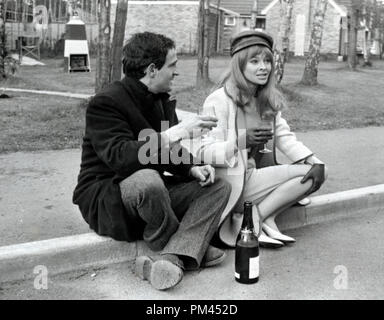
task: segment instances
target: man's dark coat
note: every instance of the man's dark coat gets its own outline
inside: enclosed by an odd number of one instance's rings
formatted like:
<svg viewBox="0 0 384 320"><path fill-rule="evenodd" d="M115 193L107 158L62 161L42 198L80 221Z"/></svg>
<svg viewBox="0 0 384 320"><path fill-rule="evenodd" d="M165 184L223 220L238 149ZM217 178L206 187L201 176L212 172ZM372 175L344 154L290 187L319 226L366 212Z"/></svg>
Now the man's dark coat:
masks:
<svg viewBox="0 0 384 320"><path fill-rule="evenodd" d="M140 130L152 128L154 132L152 138L156 137L160 143L161 120L169 120L169 126L177 125L178 121L175 110L176 100L170 101L168 93L155 95L149 92L146 86L133 78L126 77L122 80L115 82L94 97L89 103L86 113L86 128L83 140L81 166L77 184L73 196L73 202L78 205L85 220L94 231L101 235L107 235L117 240L133 241L141 238L144 226L143 221L131 212L127 212L122 202L119 182L140 169L149 168L156 169L161 175L165 170L177 176L188 177L191 164L169 165L140 164L138 157L139 149L147 141L138 141Z"/></svg>

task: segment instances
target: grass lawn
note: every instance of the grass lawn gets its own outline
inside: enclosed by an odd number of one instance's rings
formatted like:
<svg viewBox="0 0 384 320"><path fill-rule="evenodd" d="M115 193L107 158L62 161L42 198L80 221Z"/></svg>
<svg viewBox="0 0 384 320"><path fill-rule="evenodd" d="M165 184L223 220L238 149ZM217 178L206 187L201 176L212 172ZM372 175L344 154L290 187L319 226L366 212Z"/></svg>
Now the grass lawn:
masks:
<svg viewBox="0 0 384 320"><path fill-rule="evenodd" d="M0 87L21 88L25 89L38 90L59 91L81 93L93 93L95 85L95 72L64 73L63 68L64 63L62 59L45 59L41 61L46 65L44 66L21 66L18 72L13 78L9 78L6 83L0 81ZM92 60L91 68L95 69L95 61Z"/></svg>
<svg viewBox="0 0 384 320"><path fill-rule="evenodd" d="M80 146L81 138L84 131L84 110L79 105L79 99L71 99L53 96L46 96L18 93L12 95L13 99L0 99L0 153L20 151L45 150L75 148Z"/></svg>
<svg viewBox="0 0 384 320"><path fill-rule="evenodd" d="M319 85L315 87L305 87L298 84L303 72L304 60L294 58L286 66L285 74L281 88L288 98L289 106L283 113L294 131L301 131L374 126L381 126L384 122L384 61L374 60L372 68L360 68L355 72L349 71L344 63L322 61L319 68ZM61 97L8 92L12 99L0 99L0 153L28 150L43 150L79 147L84 127L84 108L80 106L82 100ZM31 67L22 66L15 77L0 83L0 87L19 88L93 94L96 73L63 73L62 60L51 59L42 61L47 65ZM180 57L179 62L179 76L175 82L175 91L180 109L196 112L212 88L195 89L194 84L196 65L196 58ZM210 60L210 76L213 81L217 81L225 72L229 59L221 57ZM91 65L95 71L93 60Z"/></svg>

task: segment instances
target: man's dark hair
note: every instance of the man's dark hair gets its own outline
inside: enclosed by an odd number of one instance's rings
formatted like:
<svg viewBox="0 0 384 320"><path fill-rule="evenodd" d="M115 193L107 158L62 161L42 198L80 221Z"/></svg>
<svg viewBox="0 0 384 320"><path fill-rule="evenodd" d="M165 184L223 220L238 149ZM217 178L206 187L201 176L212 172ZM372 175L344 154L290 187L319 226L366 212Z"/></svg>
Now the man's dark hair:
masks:
<svg viewBox="0 0 384 320"><path fill-rule="evenodd" d="M153 62L158 69L161 69L165 62L167 54L169 50L175 48L175 44L174 41L160 34L148 32L137 33L132 36L124 47L123 50L123 70L125 75L136 79L140 79L145 76L144 69Z"/></svg>

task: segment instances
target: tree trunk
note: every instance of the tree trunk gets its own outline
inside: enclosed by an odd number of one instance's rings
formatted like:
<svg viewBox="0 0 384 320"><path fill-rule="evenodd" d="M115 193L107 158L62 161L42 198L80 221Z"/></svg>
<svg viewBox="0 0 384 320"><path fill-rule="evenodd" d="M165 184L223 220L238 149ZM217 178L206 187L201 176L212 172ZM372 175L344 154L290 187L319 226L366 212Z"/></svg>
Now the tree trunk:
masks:
<svg viewBox="0 0 384 320"><path fill-rule="evenodd" d="M116 17L114 27L113 38L111 52L112 61L111 70L111 81L120 80L121 78L121 59L123 44L124 46L125 29L127 17L128 5L128 0L118 0L116 11Z"/></svg>
<svg viewBox="0 0 384 320"><path fill-rule="evenodd" d="M210 55L209 40L209 0L205 0L204 5L204 54L203 73L203 77L206 83L210 82L209 81L209 59Z"/></svg>
<svg viewBox="0 0 384 320"><path fill-rule="evenodd" d="M380 52L380 59L384 58L383 57L384 51L384 5L383 3L379 3L379 7L377 11L379 18L378 16L379 22L378 20L379 26L379 34Z"/></svg>
<svg viewBox="0 0 384 320"><path fill-rule="evenodd" d="M93 1L88 1L87 4L87 11L89 14L89 22L91 23L93 22L92 17L93 2L95 1L91 0Z"/></svg>
<svg viewBox="0 0 384 320"><path fill-rule="evenodd" d="M62 12L61 14L62 8L62 2L60 1L59 0L58 7L57 21L61 22L62 20L61 21Z"/></svg>
<svg viewBox="0 0 384 320"><path fill-rule="evenodd" d="M6 41L5 22L5 18L4 1L0 1L0 80L6 78L5 69L5 60L4 60L7 54L6 51Z"/></svg>
<svg viewBox="0 0 384 320"><path fill-rule="evenodd" d="M357 29L358 15L358 11L356 8L352 8L350 17L350 21L348 29L348 65L350 69L354 71L356 70L357 62L356 48L357 44Z"/></svg>
<svg viewBox="0 0 384 320"><path fill-rule="evenodd" d="M364 36L364 46L363 50L364 58L364 66L372 66L370 50L371 36L371 32L367 30L366 29Z"/></svg>
<svg viewBox="0 0 384 320"><path fill-rule="evenodd" d="M377 9L374 2L368 1L369 2L364 1L362 5L363 5L363 11L364 19L363 21L365 29L364 38L364 53L363 51L364 57L364 66L372 66L370 50L371 46L371 40L373 29L373 23L375 11L373 10L377 10Z"/></svg>
<svg viewBox="0 0 384 320"><path fill-rule="evenodd" d="M96 63L97 67L96 74L96 84L95 91L96 93L106 86L110 83L110 45L111 35L110 18L110 14L111 0L99 0L98 7L98 18L99 30L97 50L97 58Z"/></svg>
<svg viewBox="0 0 384 320"><path fill-rule="evenodd" d="M309 51L308 55L306 59L305 67L301 83L305 85L310 85L310 86L318 84L317 78L318 72L318 66L320 59L320 53L321 45L324 23L324 19L327 7L328 0L317 0L317 3L315 11L314 19L312 27L310 44Z"/></svg>
<svg viewBox="0 0 384 320"><path fill-rule="evenodd" d="M53 1L51 13L51 19L52 19L51 21L52 23L57 21L57 5L58 5L57 1Z"/></svg>
<svg viewBox="0 0 384 320"><path fill-rule="evenodd" d="M292 14L293 10L294 0L285 0L286 6L285 15L284 13L283 20L281 34L282 50L284 59L284 63L288 61L289 55L289 44L290 46L289 38L291 30L292 18Z"/></svg>
<svg viewBox="0 0 384 320"><path fill-rule="evenodd" d="M289 38L291 29L294 0L280 0L281 9L280 12L281 23L279 27L278 35L275 48L275 74L277 82L280 83L283 77L285 64L288 60L289 56Z"/></svg>
<svg viewBox="0 0 384 320"><path fill-rule="evenodd" d="M49 48L52 49L53 47L52 30L52 23L53 19L52 14L52 0L49 1L48 18L48 31L47 29L48 34L48 36L47 34ZM46 33L43 32L43 36L44 35L42 40L43 42L46 34Z"/></svg>
<svg viewBox="0 0 384 320"><path fill-rule="evenodd" d="M198 37L197 35L198 43L198 63L196 81L196 87L204 87L210 83L209 76L209 47L208 34L209 28L208 24L209 10L209 0L200 0L199 8L198 29Z"/></svg>
<svg viewBox="0 0 384 320"><path fill-rule="evenodd" d="M220 16L221 16L220 8L221 4L221 0L218 0L217 5L216 16L217 14L216 25L216 53L220 52L221 32L221 20Z"/></svg>

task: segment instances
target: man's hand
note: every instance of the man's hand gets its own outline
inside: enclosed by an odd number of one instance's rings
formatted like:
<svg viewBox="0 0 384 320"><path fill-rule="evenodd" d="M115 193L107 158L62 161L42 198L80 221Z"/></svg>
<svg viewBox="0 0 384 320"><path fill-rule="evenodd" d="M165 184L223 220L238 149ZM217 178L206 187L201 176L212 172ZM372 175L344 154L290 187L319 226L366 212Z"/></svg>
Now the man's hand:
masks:
<svg viewBox="0 0 384 320"><path fill-rule="evenodd" d="M217 118L212 116L194 115L189 116L178 124L170 128L166 132L171 136L176 136L180 139L195 138L207 133L208 130L209 132L212 128L217 126Z"/></svg>
<svg viewBox="0 0 384 320"><path fill-rule="evenodd" d="M303 184L310 179L314 180L313 181L311 188L306 192L306 196L318 190L324 182L325 180L325 166L326 165L318 163L314 163L311 168L301 181L302 185Z"/></svg>
<svg viewBox="0 0 384 320"><path fill-rule="evenodd" d="M250 129L246 129L246 133L239 137L239 146L242 146L244 149L244 140L245 142L245 148L250 148L254 147L258 145L262 145L268 142L268 140L272 139L273 135L272 129L268 128L248 128Z"/></svg>
<svg viewBox="0 0 384 320"><path fill-rule="evenodd" d="M198 180L199 180L199 184L203 187L213 184L215 179L215 169L210 165L206 165L202 166L193 166L190 170L190 175Z"/></svg>

